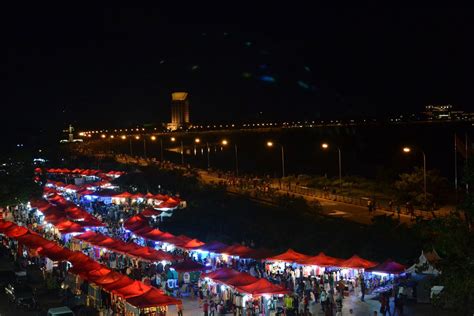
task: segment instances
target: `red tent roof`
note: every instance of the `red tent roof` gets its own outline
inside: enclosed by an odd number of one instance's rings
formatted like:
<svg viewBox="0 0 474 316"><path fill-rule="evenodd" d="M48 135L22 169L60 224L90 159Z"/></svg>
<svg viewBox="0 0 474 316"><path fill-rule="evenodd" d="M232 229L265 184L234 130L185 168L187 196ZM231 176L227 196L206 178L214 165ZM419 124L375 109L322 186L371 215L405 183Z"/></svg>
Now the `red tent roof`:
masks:
<svg viewBox="0 0 474 316"><path fill-rule="evenodd" d="M29 231L26 227L20 226L18 226L15 224L10 226L4 230L4 234L11 238L17 238L26 234L30 232Z"/></svg>
<svg viewBox="0 0 474 316"><path fill-rule="evenodd" d="M172 261L176 259L173 255L166 252L160 250L156 250L149 247L141 247L130 252L130 255L134 256L150 261L161 261L163 260L168 261Z"/></svg>
<svg viewBox="0 0 474 316"><path fill-rule="evenodd" d="M126 299L128 298L137 296L142 295L149 291L150 291L151 287L139 281L133 281L132 283L122 287L112 290L112 293L116 294Z"/></svg>
<svg viewBox="0 0 474 316"><path fill-rule="evenodd" d="M308 259L310 256L300 253L297 252L290 248L285 252L279 255L278 255L268 258L268 260L278 261L291 262L300 262L300 261Z"/></svg>
<svg viewBox="0 0 474 316"><path fill-rule="evenodd" d="M66 234L76 232L82 232L85 230L84 229L80 224L73 222L69 220L64 220L55 225L55 226L62 234Z"/></svg>
<svg viewBox="0 0 474 316"><path fill-rule="evenodd" d="M247 293L255 296L259 295L268 294L272 295L281 294L287 294L288 292L289 291L279 286L273 284L267 280L262 278L263 279L259 279L254 283L248 285L238 286L237 289L240 292Z"/></svg>
<svg viewBox="0 0 474 316"><path fill-rule="evenodd" d="M42 199L38 199L36 200L31 200L30 203L31 207L34 208L43 209L41 208L46 208L51 204L47 201Z"/></svg>
<svg viewBox="0 0 474 316"><path fill-rule="evenodd" d="M371 268L366 269L365 271L368 272L380 272L390 274L399 274L404 272L406 268L407 267L390 259L389 259L384 262Z"/></svg>
<svg viewBox="0 0 474 316"><path fill-rule="evenodd" d="M158 210L156 210L152 208L147 208L141 212L141 215L148 217L153 216L159 216L162 212Z"/></svg>
<svg viewBox="0 0 474 316"><path fill-rule="evenodd" d="M5 232L5 230L14 225L16 226L17 225L12 222L8 221L0 220L0 232Z"/></svg>
<svg viewBox="0 0 474 316"><path fill-rule="evenodd" d="M182 247L182 248L189 249L196 249L204 245L205 243L196 239L193 239L185 243Z"/></svg>
<svg viewBox="0 0 474 316"><path fill-rule="evenodd" d="M134 281L134 280L126 276L122 275L121 276L117 281L105 284L102 284L102 287L109 292L113 291L114 290L122 288L135 282Z"/></svg>
<svg viewBox="0 0 474 316"><path fill-rule="evenodd" d="M115 197L124 198L131 198L133 195L131 193L127 192L125 192L115 195Z"/></svg>
<svg viewBox="0 0 474 316"><path fill-rule="evenodd" d="M244 272L240 272L240 273L230 278L225 280L225 283L234 287L248 285L257 282L259 279L250 275L250 274Z"/></svg>
<svg viewBox="0 0 474 316"><path fill-rule="evenodd" d="M221 253L226 254L233 256L245 257L249 254L253 252L254 250L248 247L238 244L234 244L222 250L221 249Z"/></svg>
<svg viewBox="0 0 474 316"><path fill-rule="evenodd" d="M131 297L126 301L133 306L140 308L153 307L158 306L162 306L175 305L181 302L181 301L172 297L165 295L159 290L153 287L151 290L139 296Z"/></svg>
<svg viewBox="0 0 474 316"><path fill-rule="evenodd" d="M345 260L339 258L331 257L326 255L322 252L321 252L317 255L309 258L305 260L300 261L299 263L307 265L315 265L323 267L327 267L332 266L338 267Z"/></svg>
<svg viewBox="0 0 474 316"><path fill-rule="evenodd" d="M144 226L148 224L146 218L140 215L136 215L131 217L126 221L125 220L124 227L127 229L131 231L133 231Z"/></svg>
<svg viewBox="0 0 474 316"><path fill-rule="evenodd" d="M176 271L181 272L186 272L203 271L207 269L206 266L203 265L191 260L184 260L184 261L177 263L173 264L172 266Z"/></svg>
<svg viewBox="0 0 474 316"><path fill-rule="evenodd" d="M111 271L111 272L101 277L94 280L93 282L98 285L101 286L103 286L107 284L111 284L120 280L120 279L125 276L115 271Z"/></svg>
<svg viewBox="0 0 474 316"><path fill-rule="evenodd" d="M214 280L222 280L229 279L239 274L239 272L235 270L228 268L224 268L217 270L203 275L203 277L207 277Z"/></svg>
<svg viewBox="0 0 474 316"><path fill-rule="evenodd" d="M356 255L353 255L352 257L340 263L340 267L350 268L357 269L365 269L373 267L377 265L377 262L370 261L362 258Z"/></svg>

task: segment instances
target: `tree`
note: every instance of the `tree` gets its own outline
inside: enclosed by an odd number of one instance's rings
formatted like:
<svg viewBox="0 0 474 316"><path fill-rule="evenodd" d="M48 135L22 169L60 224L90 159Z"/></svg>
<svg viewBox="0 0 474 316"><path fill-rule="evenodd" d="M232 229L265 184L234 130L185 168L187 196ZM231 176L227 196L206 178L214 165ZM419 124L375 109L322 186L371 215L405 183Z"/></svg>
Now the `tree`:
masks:
<svg viewBox="0 0 474 316"><path fill-rule="evenodd" d="M407 202L409 201L417 205L420 205L425 207L429 206L433 206L434 203L438 205L446 203L448 198L449 186L448 180L440 175L439 170L428 170L426 175L427 185L427 191L426 200L425 202L424 187L424 176L423 169L416 166L412 173L404 173L399 176L399 180L395 182L394 186L397 191L397 197L400 202Z"/></svg>
<svg viewBox="0 0 474 316"><path fill-rule="evenodd" d="M26 203L32 198L36 198L41 196L41 186L34 182L34 178L33 168L30 166L17 165L7 169L0 173L0 207L4 207L8 205L15 205L19 203Z"/></svg>
<svg viewBox="0 0 474 316"><path fill-rule="evenodd" d="M447 216L436 218L432 220L419 223L421 234L427 249L435 249L439 254L442 259L435 263L436 267L441 273L437 280L437 285L445 286L435 303L445 306L452 307L460 311L462 315L471 315L474 311L474 234L472 227L472 220L474 212L474 195L471 191L466 193L464 198L458 209ZM474 184L474 161L470 160L466 166L463 181L470 186Z"/></svg>
<svg viewBox="0 0 474 316"><path fill-rule="evenodd" d="M429 241L426 243L427 249L435 249L439 254L442 259L435 263L436 267L441 273L436 281L436 285L442 285L444 288L439 297L435 300L435 304L454 308L462 312L462 315L472 315L474 308L474 234L465 224L464 220L459 213L454 212L448 216L437 218L429 222L423 224L423 232L424 240Z"/></svg>

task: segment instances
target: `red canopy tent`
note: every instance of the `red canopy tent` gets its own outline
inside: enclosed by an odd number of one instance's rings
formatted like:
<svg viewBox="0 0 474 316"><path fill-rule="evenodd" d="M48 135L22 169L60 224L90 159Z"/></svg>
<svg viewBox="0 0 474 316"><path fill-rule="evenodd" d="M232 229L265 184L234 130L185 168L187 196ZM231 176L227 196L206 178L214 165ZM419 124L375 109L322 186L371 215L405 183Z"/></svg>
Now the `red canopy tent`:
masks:
<svg viewBox="0 0 474 316"><path fill-rule="evenodd" d="M254 250L248 247L238 244L234 244L222 250L221 249L221 253L233 256L245 257L253 252Z"/></svg>
<svg viewBox="0 0 474 316"><path fill-rule="evenodd" d="M120 280L120 279L125 276L115 271L111 271L111 272L101 277L94 280L93 282L96 284L100 286L105 286L103 285L111 284Z"/></svg>
<svg viewBox="0 0 474 316"><path fill-rule="evenodd" d="M8 221L0 220L0 232L4 233L8 228L13 226L13 225L17 226L17 225L10 221Z"/></svg>
<svg viewBox="0 0 474 316"><path fill-rule="evenodd" d="M225 279L225 283L234 287L248 285L257 282L259 279L250 275L250 274L244 272L240 272L240 273L228 279Z"/></svg>
<svg viewBox="0 0 474 316"><path fill-rule="evenodd" d="M255 296L267 294L272 295L283 294L287 294L288 292L289 291L279 286L275 285L271 283L267 280L262 278L263 279L259 279L254 283L248 285L238 286L237 289L240 292L246 293Z"/></svg>
<svg viewBox="0 0 474 316"><path fill-rule="evenodd" d="M116 281L111 283L103 284L102 287L109 292L111 292L117 289L119 289L131 284L135 282L135 281L128 277L124 275L120 275L122 276Z"/></svg>
<svg viewBox="0 0 474 316"><path fill-rule="evenodd" d="M197 249L204 245L205 243L196 239L193 239L185 243L182 247L182 248L189 249Z"/></svg>
<svg viewBox="0 0 474 316"><path fill-rule="evenodd" d="M272 261L282 261L291 263L295 262L299 262L308 259L310 256L300 253L297 252L290 248L285 252L279 255L274 256L267 259L267 260Z"/></svg>
<svg viewBox="0 0 474 316"><path fill-rule="evenodd" d="M405 272L406 268L407 267L390 259L387 259L386 261L382 263L371 268L366 269L365 271L368 272L380 272L390 274L400 274L404 272Z"/></svg>
<svg viewBox="0 0 474 316"><path fill-rule="evenodd" d="M377 265L377 262L370 261L362 258L356 255L353 255L352 257L340 263L340 267L350 268L357 269L367 269L373 267Z"/></svg>
<svg viewBox="0 0 474 316"><path fill-rule="evenodd" d="M141 295L129 298L127 301L130 304L138 308L142 308L160 306L176 305L182 302L181 301L172 297L165 295L159 290L153 287L151 290Z"/></svg>
<svg viewBox="0 0 474 316"><path fill-rule="evenodd" d="M48 201L41 199L30 200L30 204L32 208L37 208L41 210L42 208L46 208L51 204Z"/></svg>
<svg viewBox="0 0 474 316"><path fill-rule="evenodd" d="M133 195L131 193L127 192L123 192L123 193L118 194L114 197L123 198L131 198Z"/></svg>
<svg viewBox="0 0 474 316"><path fill-rule="evenodd" d="M159 229L154 229L150 231L142 234L138 233L138 231L135 231L136 234L146 239L152 240L155 241L167 242L167 240L170 240L176 237L172 234L167 232L160 231Z"/></svg>
<svg viewBox="0 0 474 316"><path fill-rule="evenodd" d="M4 234L11 238L17 238L26 234L30 232L29 231L26 227L15 225L17 224L12 224L14 225L11 225L5 229L4 230Z"/></svg>
<svg viewBox="0 0 474 316"><path fill-rule="evenodd" d="M142 247L130 252L130 255L134 256L150 261L173 261L176 259L173 255L166 252L160 250L156 250L148 247Z"/></svg>
<svg viewBox="0 0 474 316"><path fill-rule="evenodd" d="M333 257L331 257L326 255L322 252L321 252L317 255L309 258L305 260L300 261L299 263L306 265L316 265L322 267L331 267L329 266L338 267L345 260Z"/></svg>
<svg viewBox="0 0 474 316"><path fill-rule="evenodd" d="M162 212L158 210L156 210L152 208L147 208L140 213L140 214L147 217L155 216L159 216Z"/></svg>
<svg viewBox="0 0 474 316"><path fill-rule="evenodd" d="M239 274L240 272L237 271L229 268L222 268L220 269L209 273L203 274L203 277L206 277L215 280L222 280L229 279Z"/></svg>
<svg viewBox="0 0 474 316"><path fill-rule="evenodd" d="M84 229L80 224L67 220L63 220L65 221L60 222L57 224L55 224L55 227L63 234L73 233L78 232L82 232L85 230Z"/></svg>
<svg viewBox="0 0 474 316"><path fill-rule="evenodd" d="M150 291L151 287L139 281L133 281L133 282L123 287L122 287L112 290L112 294L113 293L122 297L126 299L128 298L137 296L142 295L149 291Z"/></svg>
<svg viewBox="0 0 474 316"><path fill-rule="evenodd" d="M131 231L141 228L144 226L148 225L146 218L140 215L136 215L131 217L126 221L125 220L124 227L127 229Z"/></svg>

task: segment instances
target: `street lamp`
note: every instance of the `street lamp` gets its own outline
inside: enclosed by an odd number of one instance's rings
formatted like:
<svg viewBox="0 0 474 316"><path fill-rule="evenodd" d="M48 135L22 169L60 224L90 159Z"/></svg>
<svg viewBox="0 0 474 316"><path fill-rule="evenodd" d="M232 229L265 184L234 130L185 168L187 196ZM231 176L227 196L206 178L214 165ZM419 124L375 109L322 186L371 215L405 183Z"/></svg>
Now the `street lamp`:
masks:
<svg viewBox="0 0 474 316"><path fill-rule="evenodd" d="M103 134L102 133L101 138L105 139L107 137L105 136L107 135Z"/></svg>
<svg viewBox="0 0 474 316"><path fill-rule="evenodd" d="M281 149L281 153L282 171L282 178L286 177L285 176L285 161L284 146L281 144L280 143ZM272 148L274 145L275 144L271 141L267 141L266 145L268 146L266 147Z"/></svg>
<svg viewBox="0 0 474 316"><path fill-rule="evenodd" d="M426 166L426 156L424 151L422 150L420 150L423 156L423 169L424 187L424 195L425 205L427 201L427 185ZM413 148L407 147L403 147L403 152L407 154L411 153L412 149Z"/></svg>
<svg viewBox="0 0 474 316"><path fill-rule="evenodd" d="M181 139L181 162L184 166L184 149L183 142ZM175 137L171 137L171 141L174 142L176 141L176 138Z"/></svg>
<svg viewBox="0 0 474 316"><path fill-rule="evenodd" d="M339 172L339 177L340 189L342 193L342 158L341 151L339 147L337 147L338 152L338 156ZM329 149L329 144L327 143L322 143L321 146L323 150L325 150Z"/></svg>
<svg viewBox="0 0 474 316"><path fill-rule="evenodd" d="M237 144L234 144L235 158L235 169L236 177L240 176L239 175L238 160L238 149ZM223 146L227 146L229 142L225 139L221 141L221 143Z"/></svg>
<svg viewBox="0 0 474 316"><path fill-rule="evenodd" d="M163 160L163 141L161 137L160 138L160 159L162 163ZM156 141L157 137L153 135L150 137L151 141Z"/></svg>
<svg viewBox="0 0 474 316"><path fill-rule="evenodd" d="M130 156L133 156L132 145L132 139L133 138L129 137L129 144L130 152ZM123 135L121 137L122 140L126 140L127 138L127 136Z"/></svg>

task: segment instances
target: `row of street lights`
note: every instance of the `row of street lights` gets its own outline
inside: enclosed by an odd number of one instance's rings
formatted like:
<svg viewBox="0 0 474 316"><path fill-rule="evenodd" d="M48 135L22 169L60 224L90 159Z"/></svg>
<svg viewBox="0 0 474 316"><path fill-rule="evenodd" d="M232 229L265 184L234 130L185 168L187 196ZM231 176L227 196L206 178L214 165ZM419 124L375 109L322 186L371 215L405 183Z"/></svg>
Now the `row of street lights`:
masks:
<svg viewBox="0 0 474 316"><path fill-rule="evenodd" d="M423 157L424 199L427 199L427 186L426 163L426 157L425 152L421 150ZM340 147L336 146L338 153L339 181L341 191L342 189L342 155ZM284 145L280 143L279 145L281 150L281 156L282 178L285 178L285 154ZM237 177L239 175L238 152L238 148L237 144L234 144L235 164L235 172ZM210 150L209 143L206 141L207 159L207 168L210 169ZM180 142L181 163L184 164L184 146L182 138ZM160 137L160 156L162 162L163 160L163 138ZM144 157L147 158L146 137L143 138L144 153ZM402 152L408 154L413 151L411 147L403 147ZM320 147L324 150L330 149L330 145L327 143L322 143ZM274 147L276 144L272 141L267 141L266 145L270 148ZM129 137L130 151L130 155L133 155L132 144L132 137ZM224 138L220 143L223 146L227 146L230 142ZM198 144L202 143L200 138L195 138L194 143ZM157 137L153 135L150 138L151 141L156 141ZM175 142L178 140L174 137L170 137L171 142ZM125 141L128 136L123 135L119 137ZM137 135L133 137L137 140L139 140L141 136ZM102 134L101 137L106 138L106 134ZM110 135L110 138L114 139L114 135Z"/></svg>

